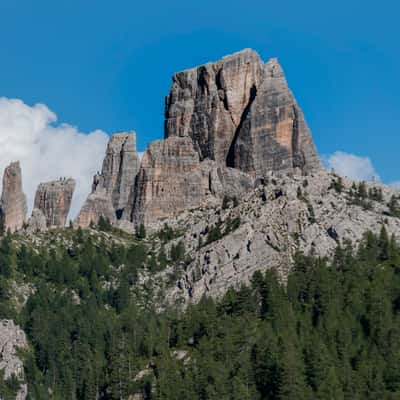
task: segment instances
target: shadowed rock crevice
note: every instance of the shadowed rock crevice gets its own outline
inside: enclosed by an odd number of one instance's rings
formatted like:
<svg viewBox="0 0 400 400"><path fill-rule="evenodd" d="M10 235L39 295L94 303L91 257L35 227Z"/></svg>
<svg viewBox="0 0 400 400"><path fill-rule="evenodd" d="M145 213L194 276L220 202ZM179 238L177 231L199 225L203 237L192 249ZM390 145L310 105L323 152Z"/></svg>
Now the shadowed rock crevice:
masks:
<svg viewBox="0 0 400 400"><path fill-rule="evenodd" d="M255 85L254 84L250 90L249 100L248 103L245 108L240 120L240 122L236 130L231 144L229 150L226 160L226 164L228 167L235 168L235 148L236 144L239 134L248 115L251 109L251 105L252 105L257 95L257 89Z"/></svg>

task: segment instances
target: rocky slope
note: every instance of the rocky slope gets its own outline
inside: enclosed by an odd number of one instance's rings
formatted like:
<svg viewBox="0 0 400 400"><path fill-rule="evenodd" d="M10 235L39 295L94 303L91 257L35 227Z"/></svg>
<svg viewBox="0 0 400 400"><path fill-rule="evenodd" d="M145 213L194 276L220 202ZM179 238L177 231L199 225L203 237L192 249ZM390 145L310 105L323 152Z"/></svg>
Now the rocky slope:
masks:
<svg viewBox="0 0 400 400"><path fill-rule="evenodd" d="M27 386L24 382L24 368L23 363L18 353L21 350L26 349L28 345L25 333L11 320L0 320L0 371L2 371L6 380L14 376L21 382L20 388L17 393L16 400L24 400L27 396Z"/></svg>
<svg viewBox="0 0 400 400"><path fill-rule="evenodd" d="M223 207L204 207L182 213L177 217L163 221L177 232L183 232L183 236L175 239L175 243L182 241L187 252L186 258L191 260L189 264L182 267L181 276L169 292L169 301L197 302L203 295L220 296L231 286L235 287L248 282L256 270L276 269L284 281L297 251L322 256L331 256L339 243L344 244L349 240L356 246L366 231L371 230L378 233L383 225L390 235L400 238L400 219L391 213L388 206L392 199L400 195L399 190L380 184L366 183L366 198L359 198L351 180L343 180L343 188L340 193L334 189L339 177L323 172L306 175L299 174L279 175L271 175L254 190L249 192L239 203L229 202ZM372 194L381 192L381 197ZM166 271L167 277L172 271Z"/></svg>
<svg viewBox="0 0 400 400"><path fill-rule="evenodd" d="M5 231L9 230L12 232L16 231L22 228L26 220L27 208L26 196L23 191L22 184L22 176L20 164L19 162L13 162L5 169L3 177L3 185L2 194L0 202L0 214L3 224L3 228Z"/></svg>

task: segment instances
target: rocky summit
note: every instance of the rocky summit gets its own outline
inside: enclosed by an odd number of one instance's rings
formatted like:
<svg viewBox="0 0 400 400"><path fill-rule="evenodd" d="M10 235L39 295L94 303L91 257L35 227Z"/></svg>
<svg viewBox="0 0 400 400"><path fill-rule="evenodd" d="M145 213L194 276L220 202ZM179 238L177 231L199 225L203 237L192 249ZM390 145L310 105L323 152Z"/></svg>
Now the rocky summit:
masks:
<svg viewBox="0 0 400 400"><path fill-rule="evenodd" d="M22 184L22 176L20 164L19 162L13 162L5 169L3 177L3 186L0 204L0 214L4 231L10 230L12 232L16 231L22 228L26 220L27 208L27 204L26 197L23 191Z"/></svg>
<svg viewBox="0 0 400 400"><path fill-rule="evenodd" d="M156 222L187 209L209 205L224 198L228 186L231 197L241 197L243 193L253 188L251 180L258 179L272 172L288 172L298 170L304 173L323 170L303 115L287 85L283 72L276 59L263 63L257 53L251 50L244 50L214 63L210 63L175 74L170 93L166 99L165 122L165 140L151 143L145 153L136 180L135 188L130 201L133 210L123 216L137 226L141 224L154 226ZM229 185L223 184L217 177L229 175ZM104 164L110 165L108 152Z"/></svg>
<svg viewBox="0 0 400 400"><path fill-rule="evenodd" d="M112 135L107 146L106 152L102 167L101 173L96 174L93 179L92 190L81 210L75 222L76 226L87 227L92 223L96 224L101 216L107 219L113 224L123 219L127 222L130 222L135 194L135 180L138 173L140 162L136 147L136 132L121 132Z"/></svg>
<svg viewBox="0 0 400 400"><path fill-rule="evenodd" d="M140 163L136 147L136 132L124 132L118 133L112 135L108 144L105 158L103 162L101 175L103 179L102 185L111 196L113 206L116 212L117 218L119 219L128 205L128 201L132 193L136 176L138 172Z"/></svg>
<svg viewBox="0 0 400 400"><path fill-rule="evenodd" d="M219 61L174 74L171 90L166 100L165 123L165 136L190 137L202 159L208 158L255 175L262 175L269 171L285 171L298 167L306 172L322 168L311 138L310 133L301 111L288 87L283 71L275 58L264 64L256 52L247 49L223 58Z"/></svg>
<svg viewBox="0 0 400 400"><path fill-rule="evenodd" d="M44 216L46 220L46 225L48 228L65 227L71 204L72 198L76 183L74 179L59 178L60 180L43 183L40 184L36 192L34 203L34 208L40 211Z"/></svg>

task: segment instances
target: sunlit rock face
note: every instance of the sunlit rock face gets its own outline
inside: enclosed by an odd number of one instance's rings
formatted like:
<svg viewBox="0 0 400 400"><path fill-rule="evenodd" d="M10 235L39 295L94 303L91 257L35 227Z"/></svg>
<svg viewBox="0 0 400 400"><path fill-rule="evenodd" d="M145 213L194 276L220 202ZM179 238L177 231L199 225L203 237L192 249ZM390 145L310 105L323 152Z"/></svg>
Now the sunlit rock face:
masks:
<svg viewBox="0 0 400 400"><path fill-rule="evenodd" d="M318 170L322 168L308 128L302 113L289 89L282 69L275 58L264 64L256 52L248 49L223 58L219 61L194 68L175 74L170 92L166 99L165 124L165 136L190 137L202 160L207 158L255 175L264 175L270 171L284 171L298 167L304 171Z"/></svg>
<svg viewBox="0 0 400 400"><path fill-rule="evenodd" d="M137 180L136 195L132 218L136 225L143 224L148 226L153 225L165 218L178 214L184 210L196 208L202 206L209 206L220 203L224 196L233 197L239 197L254 188L254 178L237 170L226 167L210 160L200 162L199 155L195 150L191 139L187 137L172 137L167 139L154 142L150 144L143 157Z"/></svg>
<svg viewBox="0 0 400 400"><path fill-rule="evenodd" d="M34 209L40 210L46 219L46 224L48 228L65 227L68 214L70 210L72 198L76 184L75 180L71 178L67 179L63 178L58 179L60 180L43 183L40 184L36 192L34 204Z"/></svg>
<svg viewBox="0 0 400 400"><path fill-rule="evenodd" d="M22 228L26 220L27 208L27 204L26 197L23 191L22 184L22 174L20 164L19 162L13 162L5 169L3 177L3 186L0 204L0 215L2 222L3 228L6 232L8 230L14 232Z"/></svg>

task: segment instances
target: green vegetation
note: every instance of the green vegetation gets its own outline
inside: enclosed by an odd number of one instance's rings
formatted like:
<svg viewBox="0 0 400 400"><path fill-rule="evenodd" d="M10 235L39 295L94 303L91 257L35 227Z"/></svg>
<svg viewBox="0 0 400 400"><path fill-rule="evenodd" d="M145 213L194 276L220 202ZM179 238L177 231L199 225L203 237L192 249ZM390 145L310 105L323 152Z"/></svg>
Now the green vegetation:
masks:
<svg viewBox="0 0 400 400"><path fill-rule="evenodd" d="M399 201L398 197L397 197L393 195L390 200L389 205L388 203L389 213L391 216L399 218L400 216L400 208Z"/></svg>
<svg viewBox="0 0 400 400"><path fill-rule="evenodd" d="M137 229L136 237L141 240L145 239L146 237L146 232L144 224L142 224L144 223L140 224L138 231Z"/></svg>
<svg viewBox="0 0 400 400"><path fill-rule="evenodd" d="M181 236L182 236L182 232L177 229L174 230L174 229L167 224L165 223L162 229L158 232L156 236L164 243L166 243Z"/></svg>
<svg viewBox="0 0 400 400"><path fill-rule="evenodd" d="M219 240L225 236L233 232L240 227L241 221L239 216L233 218L229 217L225 222L219 221L213 226L209 230L207 234L207 238L204 245L207 245L214 242ZM199 247L202 247L203 245L200 237L199 242Z"/></svg>
<svg viewBox="0 0 400 400"><path fill-rule="evenodd" d="M348 194L349 196L349 203L355 205L362 207L365 210L369 210L373 207L372 206L368 193L365 182L360 182L357 186L354 182Z"/></svg>
<svg viewBox="0 0 400 400"><path fill-rule="evenodd" d="M337 176L336 179L332 179L331 186L330 184L330 189L334 189L336 192L337 193L342 193L344 189L343 180L340 176Z"/></svg>
<svg viewBox="0 0 400 400"><path fill-rule="evenodd" d="M190 305L185 312L170 308L157 312L151 279L143 285L137 284L140 271L151 271L151 262L158 262L158 253L148 257L149 250L141 240L124 246L81 231L69 231L68 245L54 244L33 249L30 245L22 245L10 235L3 238L0 247L0 318L12 317L27 333L32 349L25 356L25 367L31 400L51 399L102 400L127 399L132 394L141 392L146 400L212 400L357 399L400 399L400 247L383 226L379 236L368 232L357 250L349 242L338 247L332 261L298 254L286 286L282 285L274 271L254 274L251 285L229 290L218 302L204 297L197 305ZM20 314L15 313L9 292L11 280L30 283L36 288ZM17 382L0 380L0 395L7 400L15 392ZM178 262L185 254L182 242L177 242L171 250L171 258ZM180 350L184 355L183 359L177 356Z"/></svg>

